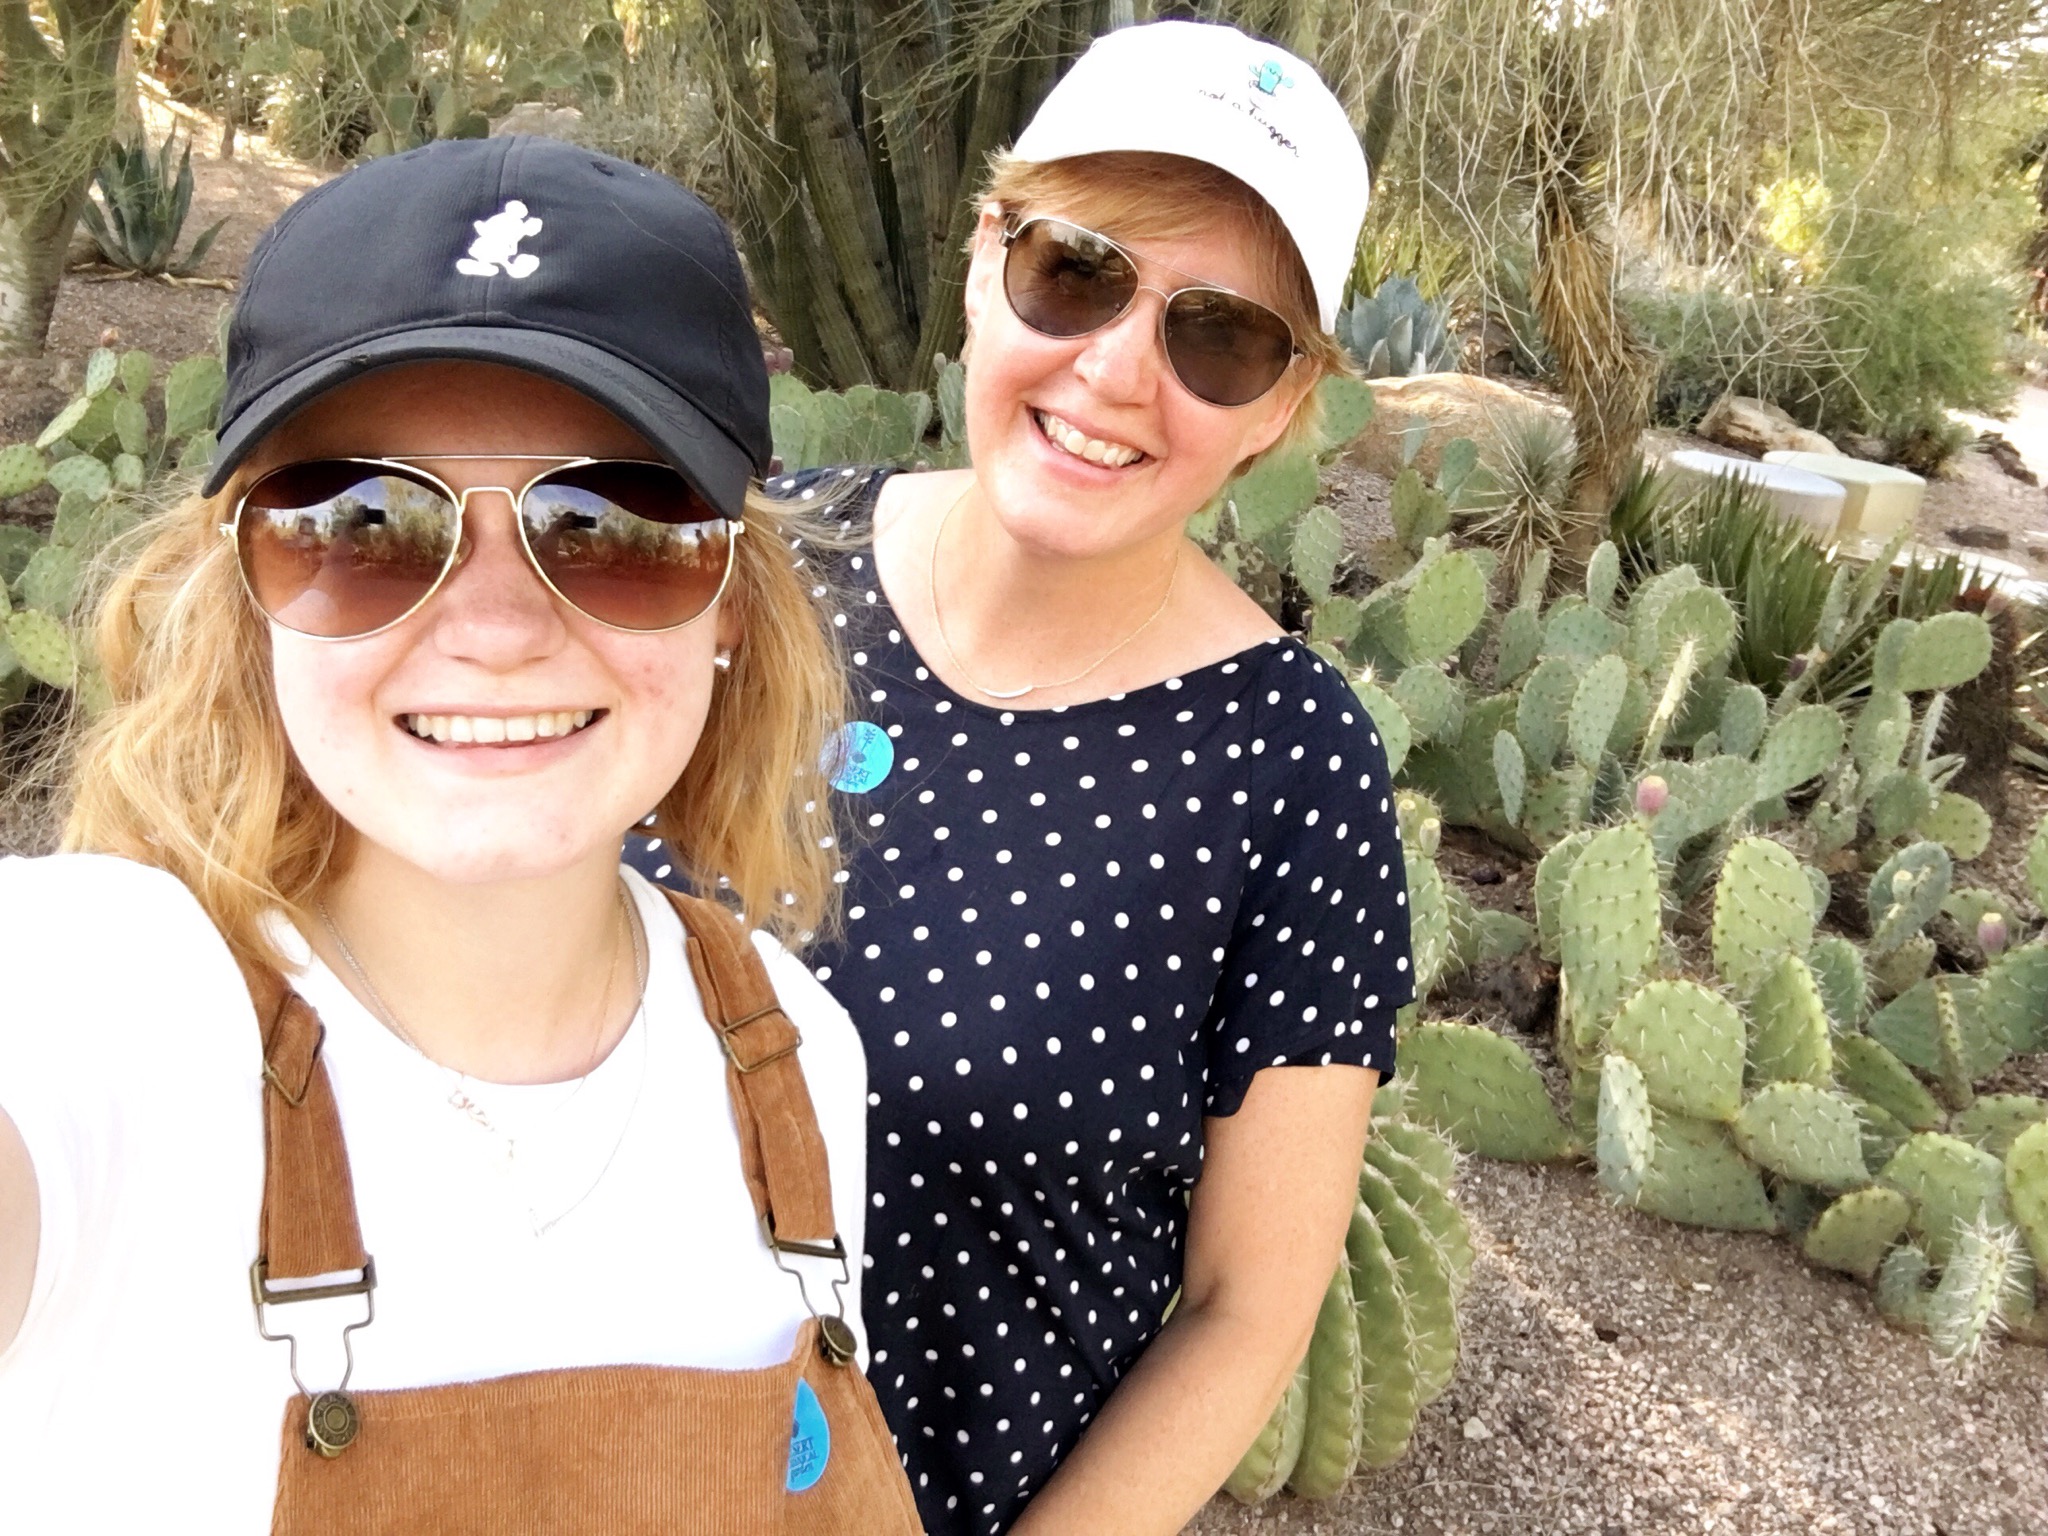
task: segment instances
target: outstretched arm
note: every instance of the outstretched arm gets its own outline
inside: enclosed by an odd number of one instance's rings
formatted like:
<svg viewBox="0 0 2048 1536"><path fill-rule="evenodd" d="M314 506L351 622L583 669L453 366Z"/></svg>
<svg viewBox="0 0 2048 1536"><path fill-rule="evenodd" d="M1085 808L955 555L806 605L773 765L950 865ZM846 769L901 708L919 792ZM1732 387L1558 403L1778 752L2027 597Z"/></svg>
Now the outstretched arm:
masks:
<svg viewBox="0 0 2048 1536"><path fill-rule="evenodd" d="M38 1253L40 1226L38 1190L28 1150L11 1119L0 1109L0 1353L5 1351L17 1334L28 1306Z"/></svg>
<svg viewBox="0 0 2048 1536"><path fill-rule="evenodd" d="M1273 1068L1256 1074L1236 1115L1206 1119L1203 1173L1191 1203L1182 1294L1169 1322L1115 1391L1071 1455L1013 1528L1013 1536L1165 1536L1179 1531L1228 1476L1272 1411L1307 1346L1321 1300L1344 1247L1377 1073L1362 1067Z"/></svg>

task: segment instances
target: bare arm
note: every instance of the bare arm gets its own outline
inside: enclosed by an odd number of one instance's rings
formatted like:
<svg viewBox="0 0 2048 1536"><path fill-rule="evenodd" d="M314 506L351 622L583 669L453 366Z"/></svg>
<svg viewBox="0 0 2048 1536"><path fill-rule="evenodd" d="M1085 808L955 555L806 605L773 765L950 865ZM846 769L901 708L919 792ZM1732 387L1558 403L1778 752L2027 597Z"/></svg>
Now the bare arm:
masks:
<svg viewBox="0 0 2048 1536"><path fill-rule="evenodd" d="M1377 1072L1334 1066L1266 1069L1255 1076L1237 1115L1205 1121L1205 1165L1190 1211L1182 1294L1173 1315L1062 1466L1013 1528L1013 1536L1157 1536L1178 1531L1221 1485L1272 1411L1305 1349L1349 1222Z"/></svg>
<svg viewBox="0 0 2048 1536"><path fill-rule="evenodd" d="M4 1352L16 1336L27 1309L38 1255L40 1224L38 1189L28 1151L11 1119L0 1110L0 1352Z"/></svg>

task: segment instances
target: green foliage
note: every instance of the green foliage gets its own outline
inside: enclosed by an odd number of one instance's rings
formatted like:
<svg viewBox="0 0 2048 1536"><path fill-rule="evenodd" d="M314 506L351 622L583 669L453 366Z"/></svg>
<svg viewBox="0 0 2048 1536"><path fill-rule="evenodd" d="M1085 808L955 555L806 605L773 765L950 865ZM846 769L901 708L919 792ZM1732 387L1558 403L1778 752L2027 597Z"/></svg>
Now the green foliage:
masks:
<svg viewBox="0 0 2048 1536"><path fill-rule="evenodd" d="M1369 295L1360 290L1337 316L1336 335L1366 378L1401 377L1458 370L1460 346L1449 330L1444 309L1425 300L1412 277L1389 276Z"/></svg>
<svg viewBox="0 0 2048 1536"><path fill-rule="evenodd" d="M862 385L840 393L812 390L792 374L781 374L771 377L770 414L776 453L785 472L828 465L915 464L925 452L925 434L933 415L933 398L924 392L901 394ZM954 444L941 443L940 454L949 455Z"/></svg>
<svg viewBox="0 0 2048 1536"><path fill-rule="evenodd" d="M1526 1051L1512 1041L1477 1025L1436 1021L1420 1026L1402 1038L1400 1049L1402 1080L1407 1084L1409 1113L1421 1121L1436 1125L1463 1149L1510 1161L1547 1161L1566 1155L1571 1142Z"/></svg>
<svg viewBox="0 0 2048 1536"><path fill-rule="evenodd" d="M80 214L107 264L146 276L186 276L198 267L226 222L224 217L199 234L182 257L175 254L190 210L193 188L190 139L180 148L175 131L152 153L145 134L139 132L130 140L111 143L94 179L100 200L86 200ZM88 377L88 393L98 394Z"/></svg>

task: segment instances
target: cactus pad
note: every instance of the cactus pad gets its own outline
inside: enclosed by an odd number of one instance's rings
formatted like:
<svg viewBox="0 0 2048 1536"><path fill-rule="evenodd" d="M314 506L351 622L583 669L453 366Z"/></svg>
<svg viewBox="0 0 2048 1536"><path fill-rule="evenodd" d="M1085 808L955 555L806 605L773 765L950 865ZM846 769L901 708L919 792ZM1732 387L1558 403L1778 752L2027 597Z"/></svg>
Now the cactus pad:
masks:
<svg viewBox="0 0 2048 1536"><path fill-rule="evenodd" d="M1885 1255L1879 1270L1876 1299L1880 1312L1892 1326L1915 1332L1925 1332L1928 1323L1930 1265L1928 1257L1917 1245L1906 1243L1894 1247Z"/></svg>
<svg viewBox="0 0 2048 1536"><path fill-rule="evenodd" d="M1875 778L1869 793L1869 809L1874 833L1879 843L1888 843L1908 835L1935 811L1938 796L1932 786L1910 769L1899 768L1883 772Z"/></svg>
<svg viewBox="0 0 2048 1536"><path fill-rule="evenodd" d="M1336 514L1328 507L1319 505L1311 508L1296 525L1289 555L1289 569L1313 602L1322 603L1331 597L1338 566L1344 554L1344 533Z"/></svg>
<svg viewBox="0 0 2048 1536"><path fill-rule="evenodd" d="M1603 540L1588 558L1586 576L1586 598L1589 606L1604 612L1610 609L1620 581L1621 566L1618 548L1609 540Z"/></svg>
<svg viewBox="0 0 2048 1536"><path fill-rule="evenodd" d="M1523 685L1517 702L1515 730L1531 769L1539 773L1550 770L1567 738L1570 712L1578 686L1578 671L1572 662L1560 657L1548 657L1537 665Z"/></svg>
<svg viewBox="0 0 2048 1536"><path fill-rule="evenodd" d="M1887 1187L1874 1185L1852 1191L1829 1205L1806 1231L1801 1250L1811 1262L1848 1273L1868 1282L1876 1275L1887 1251L1903 1237L1910 1220L1911 1204L1901 1192Z"/></svg>
<svg viewBox="0 0 2048 1536"><path fill-rule="evenodd" d="M1988 848L1992 833L1992 822L1988 812L1974 800L1953 792L1942 792L1929 812L1921 818L1917 828L1919 835L1936 842L1948 849L1955 860L1967 862L1978 857Z"/></svg>
<svg viewBox="0 0 2048 1536"><path fill-rule="evenodd" d="M1494 678L1496 686L1509 687L1535 663L1541 637L1540 620L1537 610L1532 607L1516 607L1506 614L1500 625L1496 651Z"/></svg>
<svg viewBox="0 0 2048 1536"><path fill-rule="evenodd" d="M1989 625L1981 615L1964 611L1950 611L1925 620L1905 635L1898 659L1898 670L1894 686L1906 693L1955 688L1975 678L1990 660L1992 643Z"/></svg>
<svg viewBox="0 0 2048 1536"><path fill-rule="evenodd" d="M26 605L60 619L69 616L77 600L82 577L82 569L78 554L73 549L57 544L50 544L37 551L26 566L20 581L20 595Z"/></svg>
<svg viewBox="0 0 2048 1536"><path fill-rule="evenodd" d="M1749 1056L1749 1077L1754 1083L1799 1082L1825 1087L1833 1078L1828 1015L1815 978L1806 961L1788 954L1769 972L1751 1000L1752 1029Z"/></svg>
<svg viewBox="0 0 2048 1536"><path fill-rule="evenodd" d="M1538 1162L1562 1157L1570 1151L1570 1138L1552 1108L1543 1081L1521 1046L1479 1025L1445 1022L1423 1024L1401 1041L1400 1066L1407 1085L1409 1111L1415 1118L1436 1124L1462 1149L1500 1160Z"/></svg>
<svg viewBox="0 0 2048 1536"><path fill-rule="evenodd" d="M1664 607L1658 622L1659 669L1688 641L1693 643L1695 665L1704 670L1720 660L1735 644L1740 624L1726 597L1712 587L1702 586L1678 593Z"/></svg>
<svg viewBox="0 0 2048 1536"><path fill-rule="evenodd" d="M1899 948L1939 912L1952 881L1953 861L1945 848L1923 840L1898 851L1885 862L1869 882L1868 896L1873 952L1880 953Z"/></svg>
<svg viewBox="0 0 2048 1536"><path fill-rule="evenodd" d="M1871 955L1869 970L1878 996L1891 997L1909 989L1927 976L1936 955L1935 941L1927 934L1915 934L1894 950Z"/></svg>
<svg viewBox="0 0 2048 1536"><path fill-rule="evenodd" d="M2033 1288L2032 1266L2026 1261L2018 1235L2008 1223L1981 1221L1965 1225L1958 1233L1940 1279L1928 1301L1926 1329L1937 1357L1952 1365L1972 1359L1995 1327L2019 1304L2030 1304Z"/></svg>
<svg viewBox="0 0 2048 1536"><path fill-rule="evenodd" d="M1287 1485L1301 1497L1329 1498L1341 1489L1357 1465L1362 1404L1358 1331L1349 1263L1339 1262L1327 1288L1315 1324L1305 1364L1307 1379L1302 1440Z"/></svg>
<svg viewBox="0 0 2048 1536"><path fill-rule="evenodd" d="M1533 885L1537 911L1537 934L1539 951L1546 959L1557 960L1559 952L1558 938L1559 917L1566 880L1580 855L1593 837L1592 830L1580 830L1556 843L1539 861Z"/></svg>
<svg viewBox="0 0 2048 1536"><path fill-rule="evenodd" d="M1224 1491L1243 1504L1256 1504L1280 1492L1299 1454L1306 1416L1307 1371L1305 1362L1294 1376L1267 1423L1225 1483Z"/></svg>
<svg viewBox="0 0 2048 1536"><path fill-rule="evenodd" d="M1627 694L1629 679L1627 665L1619 655L1605 655L1593 663L1579 680L1568 715L1567 740L1574 757L1582 764L1595 767L1603 756Z"/></svg>
<svg viewBox="0 0 2048 1536"><path fill-rule="evenodd" d="M1844 733L1840 715L1827 706L1815 704L1798 707L1775 723L1766 737L1757 760L1755 795L1760 800L1782 795L1828 770L1842 752Z"/></svg>
<svg viewBox="0 0 2048 1536"><path fill-rule="evenodd" d="M31 444L15 444L0 449L0 499L27 493L44 482L46 465L42 454Z"/></svg>
<svg viewBox="0 0 2048 1536"><path fill-rule="evenodd" d="M59 622L48 614L35 609L24 609L8 615L5 621L5 638L24 670L31 676L51 686L69 687L75 679L76 658L69 636Z"/></svg>
<svg viewBox="0 0 2048 1536"><path fill-rule="evenodd" d="M1854 1188L1869 1181L1862 1148L1862 1127L1854 1106L1834 1092L1802 1082L1774 1082L1760 1091L1746 1103L1732 1125L1736 1144L1754 1161L1782 1177L1826 1189Z"/></svg>
<svg viewBox="0 0 2048 1536"><path fill-rule="evenodd" d="M1600 1182L1622 1201L1634 1201L1647 1181L1655 1148L1652 1110L1643 1072L1625 1055L1610 1049L1601 1063L1597 1104L1595 1146Z"/></svg>
<svg viewBox="0 0 2048 1536"><path fill-rule="evenodd" d="M1837 1030L1856 1030L1868 1015L1868 984L1860 951L1848 939L1829 934L1817 939L1808 952L1807 963L1831 1022Z"/></svg>
<svg viewBox="0 0 2048 1536"><path fill-rule="evenodd" d="M2011 1210L2039 1271L2048 1274L2048 1125L2034 1125L2016 1137L2004 1160L2003 1179Z"/></svg>
<svg viewBox="0 0 2048 1536"><path fill-rule="evenodd" d="M1653 828L1653 839L1661 856L1671 858L1689 839L1718 828L1746 810L1756 800L1754 767L1746 759L1723 753L1692 764L1670 764L1666 771L1671 780L1671 800Z"/></svg>
<svg viewBox="0 0 2048 1536"><path fill-rule="evenodd" d="M1718 726L1719 741L1722 751L1744 758L1752 757L1762 744L1768 724L1768 704L1762 691L1751 683L1730 688L1723 701Z"/></svg>
<svg viewBox="0 0 2048 1536"><path fill-rule="evenodd" d="M1485 579L1470 553L1453 550L1430 562L1416 577L1403 608L1412 661L1440 660L1450 655L1472 633L1484 615L1486 598Z"/></svg>
<svg viewBox="0 0 2048 1536"><path fill-rule="evenodd" d="M1741 839L1729 852L1716 889L1711 934L1715 965L1722 980L1744 995L1754 990L1784 954L1804 955L1810 946L1814 924L1810 893L1805 874L1790 850L1763 837Z"/></svg>
<svg viewBox="0 0 2048 1536"><path fill-rule="evenodd" d="M1683 1224L1731 1230L1773 1231L1778 1221L1756 1170L1736 1149L1723 1126L1674 1115L1656 1115L1656 1146L1648 1177L1632 1204L1638 1210Z"/></svg>
<svg viewBox="0 0 2048 1536"><path fill-rule="evenodd" d="M2048 1100L2026 1094L1996 1094L1979 1097L1969 1109L1951 1117L1950 1133L2003 1160L2017 1139L2028 1127L2048 1120Z"/></svg>
<svg viewBox="0 0 2048 1536"><path fill-rule="evenodd" d="M1358 1455L1368 1466L1383 1466L1399 1458L1410 1441L1419 1407L1408 1302L1401 1289L1395 1260L1370 1210L1361 1202L1355 1209L1346 1240L1355 1307L1363 1417Z"/></svg>
<svg viewBox="0 0 2048 1536"><path fill-rule="evenodd" d="M1398 774L1414 739L1410 724L1400 706L1369 676L1362 676L1351 681L1352 692L1367 711L1386 757L1389 775Z"/></svg>
<svg viewBox="0 0 2048 1536"><path fill-rule="evenodd" d="M1851 1034L1840 1037L1834 1046L1837 1079L1847 1089L1885 1111L1914 1131L1927 1131L1939 1126L1946 1120L1941 1107L1893 1052L1869 1036Z"/></svg>
<svg viewBox="0 0 2048 1536"><path fill-rule="evenodd" d="M1406 668L1394 679L1389 690L1410 723L1416 739L1454 741L1462 725L1464 698L1457 685L1448 678L1436 662L1423 662Z"/></svg>
<svg viewBox="0 0 2048 1536"><path fill-rule="evenodd" d="M2001 1161L1957 1138L1932 1132L1916 1134L1885 1164L1881 1174L1883 1182L1904 1192L1914 1205L1913 1232L1934 1264L1945 1263L1962 1228L1981 1219L2007 1220L2009 1212Z"/></svg>
<svg viewBox="0 0 2048 1536"><path fill-rule="evenodd" d="M1591 1044L1608 1015L1656 963L1660 952L1662 906L1655 854L1647 832L1638 824L1628 823L1596 833L1576 860L1566 881L1558 914L1560 955L1574 1033L1580 1044Z"/></svg>
<svg viewBox="0 0 2048 1536"><path fill-rule="evenodd" d="M2048 912L2048 817L2044 817L2029 844L2026 860L2026 872L2029 890L2038 909Z"/></svg>
<svg viewBox="0 0 2048 1536"><path fill-rule="evenodd" d="M1554 605L1544 622L1540 652L1545 656L1567 659L1582 667L1618 649L1624 634L1622 626L1577 598L1567 598Z"/></svg>
<svg viewBox="0 0 2048 1536"><path fill-rule="evenodd" d="M112 488L111 473L106 464L89 454L80 453L52 464L46 474L47 482L62 495L74 492L96 500L106 496Z"/></svg>
<svg viewBox="0 0 2048 1536"><path fill-rule="evenodd" d="M1607 1033L1607 1048L1627 1055L1643 1077L1649 1100L1661 1108L1705 1120L1731 1121L1741 1106L1745 1028L1739 1011L1727 999L1690 980L1652 981L1626 998Z"/></svg>
<svg viewBox="0 0 2048 1536"><path fill-rule="evenodd" d="M1404 852L1416 994L1424 997L1446 971L1452 955L1454 940L1446 888L1433 860L1421 852Z"/></svg>
<svg viewBox="0 0 2048 1536"><path fill-rule="evenodd" d="M1510 823L1518 823L1521 819L1523 801L1527 786L1526 764L1519 741L1510 731L1500 731L1495 734L1493 753L1494 766L1504 813Z"/></svg>
<svg viewBox="0 0 2048 1536"><path fill-rule="evenodd" d="M1976 995L1976 1008L1986 1031L2002 1039L2012 1052L2024 1053L2048 1049L2048 945L2038 942L2007 951L1986 969Z"/></svg>
<svg viewBox="0 0 2048 1536"><path fill-rule="evenodd" d="M1944 1049L1953 1054L1965 1081L1973 1081L1996 1070L2010 1052L2005 1038L1988 1027L1978 1005L1981 985L1973 978L1952 975L1921 980L1877 1012L1868 1023L1869 1034L1910 1066L1932 1077L1944 1073ZM1943 992L1950 996L1955 1040L1944 1048L1941 1000Z"/></svg>

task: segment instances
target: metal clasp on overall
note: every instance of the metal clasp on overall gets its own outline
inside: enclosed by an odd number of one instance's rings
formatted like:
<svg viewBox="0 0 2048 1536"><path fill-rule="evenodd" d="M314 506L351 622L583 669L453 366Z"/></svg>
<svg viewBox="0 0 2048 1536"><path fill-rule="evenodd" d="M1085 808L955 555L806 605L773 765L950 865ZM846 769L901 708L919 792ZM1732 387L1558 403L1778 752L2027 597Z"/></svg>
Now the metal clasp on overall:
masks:
<svg viewBox="0 0 2048 1536"><path fill-rule="evenodd" d="M851 1327L845 1320L844 1286L850 1283L850 1265L844 1244L836 1232L828 1244L782 1239L776 1235L771 1216L763 1215L760 1220L761 1230L777 1267L796 1279L805 1308L819 1325L820 1350L829 1364L842 1367L853 1361L857 1355L858 1341ZM837 1261L840 1268L839 1276L831 1282L835 1309L831 1314L820 1314L811 1301L803 1271L783 1262L783 1254Z"/></svg>
<svg viewBox="0 0 2048 1536"><path fill-rule="evenodd" d="M267 1341L288 1341L290 1376L301 1394L311 1398L304 1438L308 1448L329 1459L340 1456L356 1438L360 1428L359 1412L346 1390L354 1366L351 1335L374 1321L374 1291L377 1283L373 1258L367 1257L357 1279L298 1287L273 1287L268 1280L267 1259L260 1258L251 1265L250 1281L259 1335ZM366 1316L342 1329L345 1366L340 1384L332 1390L312 1394L300 1378L297 1365L297 1336L290 1333L273 1333L265 1326L264 1307L349 1296L365 1296Z"/></svg>

